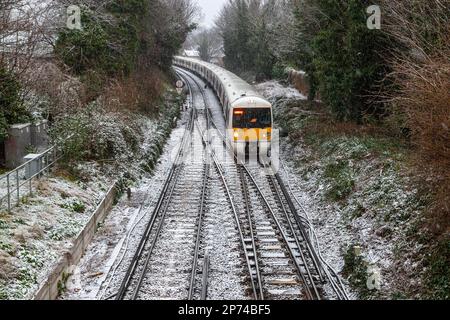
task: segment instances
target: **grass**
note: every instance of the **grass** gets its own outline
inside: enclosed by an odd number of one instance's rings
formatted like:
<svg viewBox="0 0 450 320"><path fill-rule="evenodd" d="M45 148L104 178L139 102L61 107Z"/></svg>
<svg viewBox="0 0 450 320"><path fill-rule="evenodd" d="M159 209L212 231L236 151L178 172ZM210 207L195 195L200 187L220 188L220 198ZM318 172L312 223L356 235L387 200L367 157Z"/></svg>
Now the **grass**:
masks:
<svg viewBox="0 0 450 320"><path fill-rule="evenodd" d="M8 300L9 297L8 296L5 286L1 280L0 281L0 300Z"/></svg>
<svg viewBox="0 0 450 320"><path fill-rule="evenodd" d="M65 203L60 205L61 208L69 210L75 213L84 213L86 210L86 206L83 202L76 200L73 201L69 203Z"/></svg>
<svg viewBox="0 0 450 320"><path fill-rule="evenodd" d="M10 226L9 225L6 221L2 220L0 220L0 230L4 230L9 229Z"/></svg>
<svg viewBox="0 0 450 320"><path fill-rule="evenodd" d="M12 244L7 242L2 242L4 241L0 240L0 250L2 250L9 254L9 255L13 256L15 253L15 251Z"/></svg>
<svg viewBox="0 0 450 320"><path fill-rule="evenodd" d="M19 275L17 278L19 282L23 287L28 288L32 287L37 281L37 277L36 273L26 268L22 268L19 273Z"/></svg>
<svg viewBox="0 0 450 320"><path fill-rule="evenodd" d="M344 258L344 264L343 273L348 279L351 285L356 288L360 295L365 299L374 298L377 291L369 290L367 285L368 277L368 264L364 260L363 256L355 254L355 246L350 246L346 251Z"/></svg>
<svg viewBox="0 0 450 320"><path fill-rule="evenodd" d="M27 224L23 218L15 218L12 222L19 225L27 225Z"/></svg>
<svg viewBox="0 0 450 320"><path fill-rule="evenodd" d="M326 198L332 200L337 201L345 199L353 190L355 186L355 181L353 178L353 174L351 169L350 169L348 161L337 161L328 164L325 168L323 173L323 177L328 183L328 189L326 192Z"/></svg>
<svg viewBox="0 0 450 320"><path fill-rule="evenodd" d="M450 236L448 236L441 240L440 240L434 248L426 261L426 264L429 269L427 273L426 280L427 287L429 288L429 298L435 299L446 300L450 300Z"/></svg>
<svg viewBox="0 0 450 320"><path fill-rule="evenodd" d="M81 229L82 229L83 223L75 221L59 221L60 225L60 226L49 231L48 235L50 239L54 240L55 241L60 241L76 236Z"/></svg>

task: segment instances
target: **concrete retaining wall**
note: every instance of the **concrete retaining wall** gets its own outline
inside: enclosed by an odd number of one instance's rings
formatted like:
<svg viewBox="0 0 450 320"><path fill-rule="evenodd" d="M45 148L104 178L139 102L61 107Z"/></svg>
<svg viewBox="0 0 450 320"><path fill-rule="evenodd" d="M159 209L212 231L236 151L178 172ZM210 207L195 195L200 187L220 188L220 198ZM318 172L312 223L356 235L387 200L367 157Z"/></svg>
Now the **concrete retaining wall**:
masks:
<svg viewBox="0 0 450 320"><path fill-rule="evenodd" d="M17 124L10 127L8 131L8 138L5 139L4 144L4 148L5 164L8 169L13 169L24 163L23 157L28 153L27 148L31 146L35 148L39 151L42 151L48 148L48 124L46 120L36 123Z"/></svg>
<svg viewBox="0 0 450 320"><path fill-rule="evenodd" d="M40 122L34 123L30 126L31 132L31 145L38 149L39 150L47 149L49 145L48 128L48 122L45 120Z"/></svg>
<svg viewBox="0 0 450 320"><path fill-rule="evenodd" d="M8 131L8 137L5 141L5 161L7 168L15 168L23 163L23 158L27 153L26 148L31 145L31 130L30 128L31 124L27 123L28 124L12 125Z"/></svg>
<svg viewBox="0 0 450 320"><path fill-rule="evenodd" d="M34 300L54 300L58 297L61 286L64 286L67 279L71 272L71 267L77 264L80 260L87 247L92 240L96 232L99 223L103 222L106 217L114 205L114 201L117 194L116 182L110 189L103 200L92 215L82 231L79 234L74 241L71 249L62 256L51 273L46 280L40 286L34 297Z"/></svg>

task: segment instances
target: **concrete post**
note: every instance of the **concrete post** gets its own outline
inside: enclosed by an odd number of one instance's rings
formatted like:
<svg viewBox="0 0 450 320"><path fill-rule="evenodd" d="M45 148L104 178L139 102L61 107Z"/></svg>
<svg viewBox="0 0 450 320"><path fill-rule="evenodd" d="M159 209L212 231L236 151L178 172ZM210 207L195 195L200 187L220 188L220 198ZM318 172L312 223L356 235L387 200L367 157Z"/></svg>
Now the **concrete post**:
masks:
<svg viewBox="0 0 450 320"><path fill-rule="evenodd" d="M26 178L29 179L39 173L41 169L41 163L40 159L41 155L39 154L28 154L28 155L24 157L24 162L30 162L30 163L26 168Z"/></svg>
<svg viewBox="0 0 450 320"><path fill-rule="evenodd" d="M41 151L48 148L48 124L47 120L42 120L31 125L31 145L32 145L40 151Z"/></svg>

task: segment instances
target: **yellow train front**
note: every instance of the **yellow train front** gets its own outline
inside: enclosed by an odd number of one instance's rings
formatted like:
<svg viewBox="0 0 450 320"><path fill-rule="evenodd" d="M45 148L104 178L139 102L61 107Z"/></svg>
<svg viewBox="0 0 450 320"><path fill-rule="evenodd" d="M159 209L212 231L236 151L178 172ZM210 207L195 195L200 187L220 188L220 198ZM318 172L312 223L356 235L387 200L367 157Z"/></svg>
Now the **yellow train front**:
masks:
<svg viewBox="0 0 450 320"><path fill-rule="evenodd" d="M269 156L272 137L272 127L273 123L272 108L271 104L262 98L255 96L249 97L245 96L233 102L229 111L227 126L230 138L237 154L255 156Z"/></svg>

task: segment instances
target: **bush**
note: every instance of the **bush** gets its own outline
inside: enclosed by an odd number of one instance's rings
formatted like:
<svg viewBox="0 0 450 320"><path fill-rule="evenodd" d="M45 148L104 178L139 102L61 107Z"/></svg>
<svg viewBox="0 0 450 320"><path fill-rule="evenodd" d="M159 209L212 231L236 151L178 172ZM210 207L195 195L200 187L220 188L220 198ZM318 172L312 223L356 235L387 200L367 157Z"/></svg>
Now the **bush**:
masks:
<svg viewBox="0 0 450 320"><path fill-rule="evenodd" d="M157 116L160 110L154 106L159 100L164 89L164 74L158 70L137 70L128 77L123 78L115 82L107 88L105 93L102 97L101 102L107 109L115 112L119 112L125 110L133 112L142 113L152 116Z"/></svg>
<svg viewBox="0 0 450 320"><path fill-rule="evenodd" d="M388 61L392 66L393 72L389 77L395 86L382 95L387 96L391 105L393 116L399 127L408 134L416 148L417 168L434 196L434 200L429 211L429 224L436 235L448 233L450 229L450 165L450 110L449 106L450 96L450 62L448 58L450 54L450 16L445 13L450 11L450 3L438 1L408 2L395 0L391 1L385 0L384 5L390 13L385 20L385 29L389 36L399 43L399 48ZM397 27L402 24L402 28Z"/></svg>
<svg viewBox="0 0 450 320"><path fill-rule="evenodd" d="M122 114L108 112L96 103L91 103L88 107L73 114L57 120L51 134L55 141L62 146L65 158L70 161L79 160L90 160L111 161L120 160L125 161L131 159L138 148L140 140L140 132L133 126L134 122L132 119L126 119Z"/></svg>
<svg viewBox="0 0 450 320"><path fill-rule="evenodd" d="M414 64L395 64L396 73L402 76L396 80L399 90L395 96L394 115L403 119L402 127L408 128L411 139L418 151L417 156L418 166L423 174L431 183L432 191L435 195L435 199L431 213L431 223L435 231L439 233L447 231L450 226L450 209L449 205L450 201L450 112L449 104L450 98L450 64L449 60L432 59L420 65Z"/></svg>
<svg viewBox="0 0 450 320"><path fill-rule="evenodd" d="M328 181L329 187L326 193L327 197L335 201L343 200L354 190L355 183L351 170L347 161L338 161L328 164L326 167L323 176Z"/></svg>
<svg viewBox="0 0 450 320"><path fill-rule="evenodd" d="M288 76L287 67L284 63L278 62L273 66L272 71L272 76L274 79L281 80L286 80Z"/></svg>
<svg viewBox="0 0 450 320"><path fill-rule="evenodd" d="M55 52L65 64L69 66L76 75L85 75L88 71L92 71L109 76L114 76L123 74L127 74L133 70L136 64L136 58L139 52L140 42L139 34L142 28L143 19L146 15L146 0L136 0L131 2L129 1L113 2L108 5L108 9L114 16L98 16L98 12L94 12L89 8L83 8L82 14L83 30L69 30L65 29L60 32L56 45Z"/></svg>
<svg viewBox="0 0 450 320"><path fill-rule="evenodd" d="M174 126L173 119L179 117L180 113L180 108L183 103L179 96L175 95L166 95L167 102L162 110L157 129L150 143L150 147L143 156L141 168L147 172L152 172L155 166L158 159L163 151L164 145L170 134Z"/></svg>

